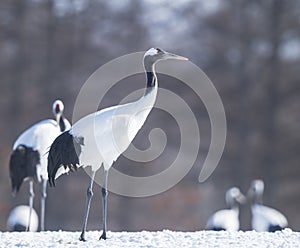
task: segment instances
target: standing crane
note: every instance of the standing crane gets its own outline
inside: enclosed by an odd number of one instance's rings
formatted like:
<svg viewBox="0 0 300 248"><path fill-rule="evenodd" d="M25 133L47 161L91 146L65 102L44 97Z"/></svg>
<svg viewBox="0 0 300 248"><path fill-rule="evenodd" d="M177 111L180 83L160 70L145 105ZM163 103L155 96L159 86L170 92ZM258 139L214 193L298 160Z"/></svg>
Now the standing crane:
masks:
<svg viewBox="0 0 300 248"><path fill-rule="evenodd" d="M75 170L80 166L91 166L92 170L92 176L87 191L86 203L84 219L80 240L85 241L86 226L89 213L91 199L93 194L92 189L96 171L102 166L104 167L104 172L102 190L102 207L103 231L100 239L106 239L106 235L107 225L106 221L107 205L107 182L108 172L113 163L128 147L146 120L155 102L158 88L158 82L155 70L155 65L158 61L170 59L187 60L187 58L172 54L157 48L150 48L144 55L144 68L146 72L146 87L144 95L138 101L106 108L86 116L79 120L71 127L70 131L66 131L56 138L51 146L48 157L48 173L50 185L55 185L54 180L62 174L71 171Z"/></svg>
<svg viewBox="0 0 300 248"><path fill-rule="evenodd" d="M288 222L285 216L277 210L263 205L262 199L263 195L264 187L264 182L261 180L252 180L250 188L248 192L248 197L250 197L252 201L251 211L252 213L252 218L251 223L253 229L259 232L273 232L282 230L288 226Z"/></svg>
<svg viewBox="0 0 300 248"><path fill-rule="evenodd" d="M56 100L53 104L53 113L56 119L57 120L48 119L38 122L26 130L18 137L13 146L13 151L10 157L9 167L11 183L14 196L18 192L23 182L24 181L29 180L29 202L30 210L29 219L30 221L33 205L34 194L33 185L33 181L37 180L42 183L41 207L40 218L40 230L44 232L45 205L47 181L48 180L47 167L47 154L52 143L58 135L72 127L69 122L63 115L64 106L62 100ZM27 232L29 227L27 225Z"/></svg>

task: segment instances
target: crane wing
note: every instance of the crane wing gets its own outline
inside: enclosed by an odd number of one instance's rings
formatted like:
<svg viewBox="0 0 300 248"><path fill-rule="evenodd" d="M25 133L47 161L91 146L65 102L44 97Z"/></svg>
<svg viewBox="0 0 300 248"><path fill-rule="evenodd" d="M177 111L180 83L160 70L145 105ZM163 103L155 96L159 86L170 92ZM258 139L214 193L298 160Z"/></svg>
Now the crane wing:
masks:
<svg viewBox="0 0 300 248"><path fill-rule="evenodd" d="M81 145L83 145L83 138L73 138L73 136L68 130L57 137L52 144L49 151L48 158L48 165L47 169L50 186L55 186L55 179L62 174L71 171L76 170L79 165L79 156L81 152Z"/></svg>
<svg viewBox="0 0 300 248"><path fill-rule="evenodd" d="M23 145L19 145L12 153L10 158L9 167L10 176L12 187L13 193L17 193L19 190L24 180L29 177L35 179L37 178L36 170L36 166L40 163L40 156L38 152L29 147L27 147Z"/></svg>

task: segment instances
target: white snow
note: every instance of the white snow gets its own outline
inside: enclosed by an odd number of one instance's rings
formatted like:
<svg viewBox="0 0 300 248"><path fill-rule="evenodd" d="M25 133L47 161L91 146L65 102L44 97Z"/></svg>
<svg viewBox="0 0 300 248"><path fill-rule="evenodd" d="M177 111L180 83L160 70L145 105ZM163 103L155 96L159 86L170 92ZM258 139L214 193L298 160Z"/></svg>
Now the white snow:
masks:
<svg viewBox="0 0 300 248"><path fill-rule="evenodd" d="M86 233L87 242L82 242L78 240L81 232L68 232L64 231L52 232L39 232L35 233L31 232L0 232L0 247L58 247L126 247L130 248L139 247L147 248L154 247L173 247L218 247L222 248L231 247L261 247L300 247L300 232L294 232L290 229L286 229L281 232L272 233L251 231L243 232L244 231L235 232L219 231L221 232L209 231L183 232L165 230L161 231L153 232L144 231L140 232L107 232L108 240L98 240L101 234L101 231L90 231Z"/></svg>

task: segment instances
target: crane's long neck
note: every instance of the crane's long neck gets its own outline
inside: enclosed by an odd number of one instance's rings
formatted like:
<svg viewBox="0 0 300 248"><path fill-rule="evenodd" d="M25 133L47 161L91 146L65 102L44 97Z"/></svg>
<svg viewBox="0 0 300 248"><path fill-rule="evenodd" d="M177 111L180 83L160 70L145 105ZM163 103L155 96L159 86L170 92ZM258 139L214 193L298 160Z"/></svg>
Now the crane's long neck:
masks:
<svg viewBox="0 0 300 248"><path fill-rule="evenodd" d="M137 122L141 125L144 123L148 115L153 107L155 103L156 98L158 89L158 83L156 75L154 69L154 65L148 65L148 67L145 63L146 78L147 77L146 83L146 87L144 95L137 101L134 104L134 109L137 113L135 114Z"/></svg>
<svg viewBox="0 0 300 248"><path fill-rule="evenodd" d="M147 88L151 88L155 87L155 86L157 83L157 79L156 75L154 71L150 71L152 72L146 72L147 82Z"/></svg>
<svg viewBox="0 0 300 248"><path fill-rule="evenodd" d="M135 136L140 128L142 127L145 122L155 103L158 87L157 78L154 71L154 69L152 66L150 69L145 66L146 75L147 79L146 83L146 87L144 95L138 100L128 105L126 112L130 111L129 112L132 117L133 118L129 120L135 120L129 124L128 127L128 137L131 142Z"/></svg>
<svg viewBox="0 0 300 248"><path fill-rule="evenodd" d="M64 117L62 114L59 120L60 131L63 132L66 130L66 126L64 121Z"/></svg>
<svg viewBox="0 0 300 248"><path fill-rule="evenodd" d="M239 207L237 203L235 205L234 203L231 207L230 205L230 209L238 213L239 211Z"/></svg>
<svg viewBox="0 0 300 248"><path fill-rule="evenodd" d="M155 72L154 65L155 64L147 65L145 62L146 80L146 88L144 96L145 96L151 92L153 93L153 89L155 91L157 91L158 85L157 77Z"/></svg>
<svg viewBox="0 0 300 248"><path fill-rule="evenodd" d="M238 212L238 205L236 201L234 199L230 198L230 200L227 200L226 198L226 202L229 209L233 210L237 210Z"/></svg>
<svg viewBox="0 0 300 248"><path fill-rule="evenodd" d="M56 120L57 124L60 128L60 131L63 132L65 131L66 127L64 122L64 118L62 114L60 113L56 115Z"/></svg>

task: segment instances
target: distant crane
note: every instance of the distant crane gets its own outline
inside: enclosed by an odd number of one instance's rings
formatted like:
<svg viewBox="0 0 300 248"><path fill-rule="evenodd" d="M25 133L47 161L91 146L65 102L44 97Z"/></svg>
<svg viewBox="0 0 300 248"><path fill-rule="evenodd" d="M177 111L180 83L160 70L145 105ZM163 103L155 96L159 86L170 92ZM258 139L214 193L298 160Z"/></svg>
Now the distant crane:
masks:
<svg viewBox="0 0 300 248"><path fill-rule="evenodd" d="M40 182L42 182L41 209L40 217L41 231L45 230L44 229L45 205L47 181L48 180L47 167L47 154L52 143L57 136L62 132L68 130L71 126L68 120L63 115L64 106L62 100L56 100L53 104L53 113L56 119L57 120L48 119L38 122L26 130L18 137L13 146L13 151L10 157L9 170L13 193L15 195L19 190L23 182L24 181L29 180L29 205L31 210L33 206L34 191L33 190L33 181L37 179ZM31 218L31 211L28 217Z"/></svg>
<svg viewBox="0 0 300 248"><path fill-rule="evenodd" d="M7 227L9 231L14 231L12 232L19 231L26 231L28 228L28 231L35 232L38 230L38 216L36 212L33 208L31 210L29 206L25 205L21 205L16 207L10 212L7 222ZM29 215L31 216L29 219ZM30 223L29 221L30 218Z"/></svg>
<svg viewBox="0 0 300 248"><path fill-rule="evenodd" d="M50 185L55 185L54 180L62 174L75 169L80 166L91 166L93 172L91 178L87 191L85 213L82 231L80 238L81 241L85 241L85 234L91 199L93 194L92 189L96 171L103 165L104 169L104 175L102 189L102 207L103 231L100 239L106 239L106 233L107 227L106 223L107 203L107 182L108 172L113 163L127 148L143 125L155 102L158 88L158 83L155 71L155 65L157 61L169 59L186 60L188 59L174 54L169 53L158 48L150 48L144 55L144 67L147 79L145 93L140 99L134 102L116 106L110 107L86 116L75 123L70 130L57 137L51 146L48 157L48 172Z"/></svg>
<svg viewBox="0 0 300 248"><path fill-rule="evenodd" d="M286 218L283 214L276 210L272 208L263 205L262 200L264 188L264 182L261 180L253 180L251 184L250 188L248 192L248 196L252 199L252 207L251 205L252 217L251 223L253 229L259 232L273 232L282 230L288 226L288 222Z"/></svg>
<svg viewBox="0 0 300 248"><path fill-rule="evenodd" d="M226 202L227 205L229 209L226 209L220 210L214 213L208 220L206 226L207 229L217 231L225 230L228 231L238 231L240 226L239 221L239 204L243 204L246 202L246 198L240 191L237 187L234 187L227 190L225 198Z"/></svg>

